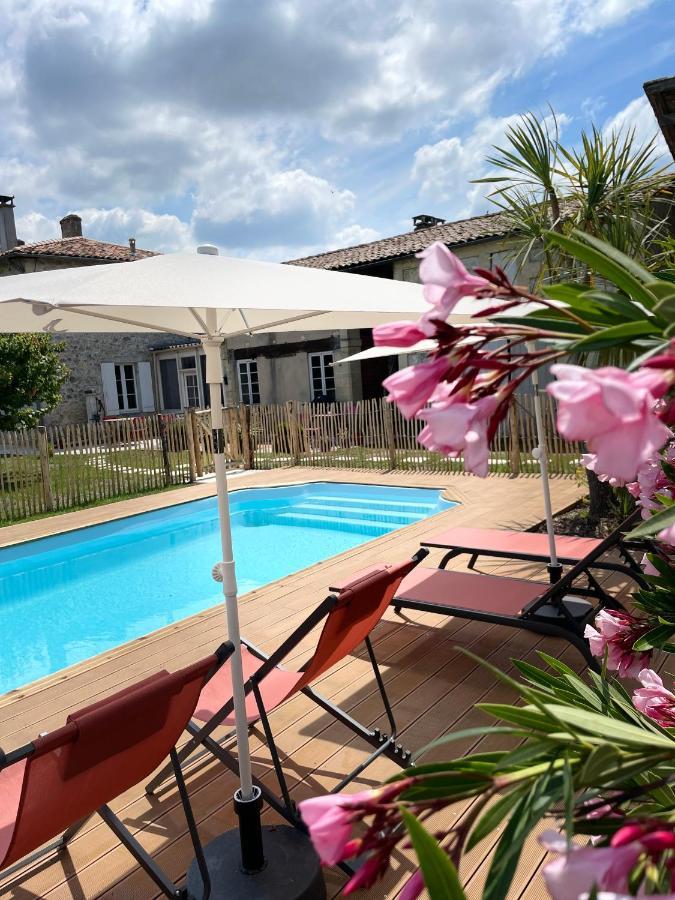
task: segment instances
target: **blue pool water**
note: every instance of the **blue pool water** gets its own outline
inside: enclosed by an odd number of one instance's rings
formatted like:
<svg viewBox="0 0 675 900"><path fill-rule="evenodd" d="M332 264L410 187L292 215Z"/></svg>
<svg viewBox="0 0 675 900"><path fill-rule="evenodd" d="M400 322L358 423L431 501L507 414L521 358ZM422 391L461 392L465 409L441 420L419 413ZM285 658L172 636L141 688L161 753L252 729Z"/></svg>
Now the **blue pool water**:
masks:
<svg viewBox="0 0 675 900"><path fill-rule="evenodd" d="M216 498L208 498L0 550L0 694L203 610L223 599L210 574L212 565L220 559ZM442 500L438 490L327 483L314 483L265 489L241 489L230 494L234 549L239 593L248 591L456 504Z"/></svg>

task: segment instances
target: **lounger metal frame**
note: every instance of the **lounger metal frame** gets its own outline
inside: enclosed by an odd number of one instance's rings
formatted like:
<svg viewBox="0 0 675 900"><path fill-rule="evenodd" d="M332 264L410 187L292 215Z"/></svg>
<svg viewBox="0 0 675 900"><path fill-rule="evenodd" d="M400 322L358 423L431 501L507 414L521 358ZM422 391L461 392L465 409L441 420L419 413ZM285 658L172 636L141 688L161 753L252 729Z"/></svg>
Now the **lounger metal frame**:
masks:
<svg viewBox="0 0 675 900"><path fill-rule="evenodd" d="M527 604L518 616L482 611L451 604L440 604L397 596L391 602L398 614L403 609L411 609L524 629L551 636L564 638L579 650L587 664L597 672L601 669L591 652L588 642L584 637L584 628L604 607L624 611L623 605L602 589L590 570L597 559L615 545L617 529L599 543L596 549L574 565L557 583L542 587L542 594ZM574 616L563 601L566 593L596 599L583 616ZM558 613L554 621L550 615L541 615L542 607L548 607ZM497 591L499 579L508 577L476 574L476 578L494 578ZM588 579L588 587L576 586L575 582L581 577ZM442 569L450 557L447 553L441 564Z"/></svg>
<svg viewBox="0 0 675 900"><path fill-rule="evenodd" d="M631 554L629 550L649 551L653 549L650 544L636 541L625 541L621 535L636 521L640 511L636 511L608 536L614 540L602 551L605 553L613 549L617 549L625 563L593 559L592 568L600 570L617 572L626 575L636 581L640 587L645 587L646 583L642 570ZM432 538L420 542L421 546L434 549L447 550L438 567L445 568L450 560L462 555L471 556L466 568L474 570L478 558L484 556L495 558L510 559L545 563L549 561L549 555L541 553L530 553L523 551L511 551L488 548L467 547L455 544L442 543ZM567 565L576 565L589 557L580 558L565 556L564 552L558 555L558 562Z"/></svg>
<svg viewBox="0 0 675 900"><path fill-rule="evenodd" d="M104 804L89 815L70 826L59 838L0 871L3 880L54 853L59 855L67 849L69 843L80 831L93 815L98 814L105 823L164 894L173 900L188 900L188 889L176 886L108 805ZM175 777L189 832L202 880L203 888L202 900L208 900L211 888L209 873L176 748L170 750L170 769ZM30 742L15 750L5 753L0 749L0 770L28 758L35 751L35 745ZM220 646L216 652L217 661L209 677L213 675L235 650L230 642Z"/></svg>

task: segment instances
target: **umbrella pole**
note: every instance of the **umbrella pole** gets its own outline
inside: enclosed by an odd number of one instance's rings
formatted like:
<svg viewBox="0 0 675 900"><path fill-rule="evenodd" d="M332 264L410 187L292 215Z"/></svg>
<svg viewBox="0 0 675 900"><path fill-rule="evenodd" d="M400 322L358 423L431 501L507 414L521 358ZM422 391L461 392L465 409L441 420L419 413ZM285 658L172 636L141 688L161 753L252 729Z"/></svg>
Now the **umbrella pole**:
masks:
<svg viewBox="0 0 675 900"><path fill-rule="evenodd" d="M222 554L221 573L227 620L228 638L234 645L234 652L230 659L240 785L235 795L235 808L239 817L241 835L242 865L248 871L261 870L265 863L263 852L260 819L261 801L260 790L253 787L249 744L238 610L237 588L232 540L226 468L223 405L221 401L221 387L225 384L221 350L223 338L206 338L202 340L206 358L206 380L209 386L214 460Z"/></svg>
<svg viewBox="0 0 675 900"><path fill-rule="evenodd" d="M195 858L186 875L188 900L239 900L325 900L326 892L320 861L308 837L292 826L267 826L263 829L261 823L262 800L260 788L253 785L249 747L235 571L227 483L221 388L225 385L221 352L223 337L202 337L206 360L206 379L210 390L214 464L215 468L222 553L221 569L229 638L236 648L230 659L238 753L240 786L233 797L240 828L225 832L203 848L204 858L209 874L210 891L205 894L200 865Z"/></svg>
<svg viewBox="0 0 675 900"><path fill-rule="evenodd" d="M557 556L550 489L548 474L548 454L545 430L543 426L543 422L538 372L535 368L532 373L532 380L534 391L534 405L537 439L538 445L533 454L539 463L541 475L545 512L546 527L548 537L550 561L547 568L551 584L557 583L562 575L562 567L558 560Z"/></svg>

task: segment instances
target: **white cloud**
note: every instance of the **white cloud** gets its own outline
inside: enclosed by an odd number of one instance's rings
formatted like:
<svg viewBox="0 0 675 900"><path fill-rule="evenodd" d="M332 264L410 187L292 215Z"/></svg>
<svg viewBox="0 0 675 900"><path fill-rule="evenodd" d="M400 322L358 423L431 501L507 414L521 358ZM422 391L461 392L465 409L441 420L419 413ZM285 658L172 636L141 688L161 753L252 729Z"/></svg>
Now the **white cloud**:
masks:
<svg viewBox="0 0 675 900"><path fill-rule="evenodd" d="M638 144L645 144L656 139L654 149L655 157L664 157L659 160L662 164L673 161L650 104L644 95L633 100L605 124L603 130L607 134L634 131L635 139Z"/></svg>
<svg viewBox="0 0 675 900"><path fill-rule="evenodd" d="M312 0L259 0L253 5L228 0L24 0L4 16L0 39L0 90L4 124L0 190L15 193L25 232L42 235L48 222L73 209L89 210L102 235L125 234L131 228L162 250L212 240L231 252L296 255L306 248L369 238L372 231L354 223L363 220L350 162L365 144L395 147L415 133L442 134L459 123L481 119L468 139L448 137L419 149L415 166L425 196L473 212L481 203L480 189L465 187L482 153L507 122L489 116L491 97L546 58L560 57L577 35L603 30L645 7L651 0L501 0L344 0L332 6ZM372 195L381 188L387 174L378 172ZM180 215L160 216L162 208L180 209ZM329 160L346 160L338 169Z"/></svg>

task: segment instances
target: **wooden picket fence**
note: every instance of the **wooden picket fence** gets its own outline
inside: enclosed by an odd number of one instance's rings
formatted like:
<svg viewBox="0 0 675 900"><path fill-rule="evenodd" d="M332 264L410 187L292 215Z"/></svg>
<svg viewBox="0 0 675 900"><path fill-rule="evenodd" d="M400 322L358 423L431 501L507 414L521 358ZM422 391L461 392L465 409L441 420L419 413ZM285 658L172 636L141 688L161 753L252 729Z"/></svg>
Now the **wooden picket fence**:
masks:
<svg viewBox="0 0 675 900"><path fill-rule="evenodd" d="M181 415L153 415L76 425L42 427L14 432L0 432L0 523L12 522L55 511L60 511L189 483L214 471L210 411L187 410ZM396 470L450 473L463 471L463 461L450 459L424 449L416 442L421 422L404 420L396 407L382 399L328 404L293 403L224 409L227 464L254 470L297 465L346 469ZM519 396L493 442L490 455L490 472L500 474L536 474L540 470L531 450L537 446L532 395ZM581 451L579 446L562 439L554 428L555 410L551 397L542 397L551 475L569 476L575 473Z"/></svg>
<svg viewBox="0 0 675 900"><path fill-rule="evenodd" d="M188 483L214 469L210 428L195 411L189 410L183 415L154 415L118 419L80 425L50 426L11 432L0 432L0 523L21 520L37 515L80 507L103 501L164 489L170 486Z"/></svg>
<svg viewBox="0 0 675 900"><path fill-rule="evenodd" d="M294 465L359 469L446 472L463 472L463 460L450 459L424 449L416 440L423 423L417 420L406 420L394 405L380 398L365 401L325 404L293 403L265 406L254 406L247 409L247 421L241 426L245 432L242 456L246 468L273 468ZM533 396L525 394L516 399L492 443L490 458L490 472L506 474L537 474L540 466L531 451L537 445ZM565 440L556 432L554 400L545 394L542 398L542 410L549 455L549 472L554 475L571 476L576 471L581 453L580 445Z"/></svg>

